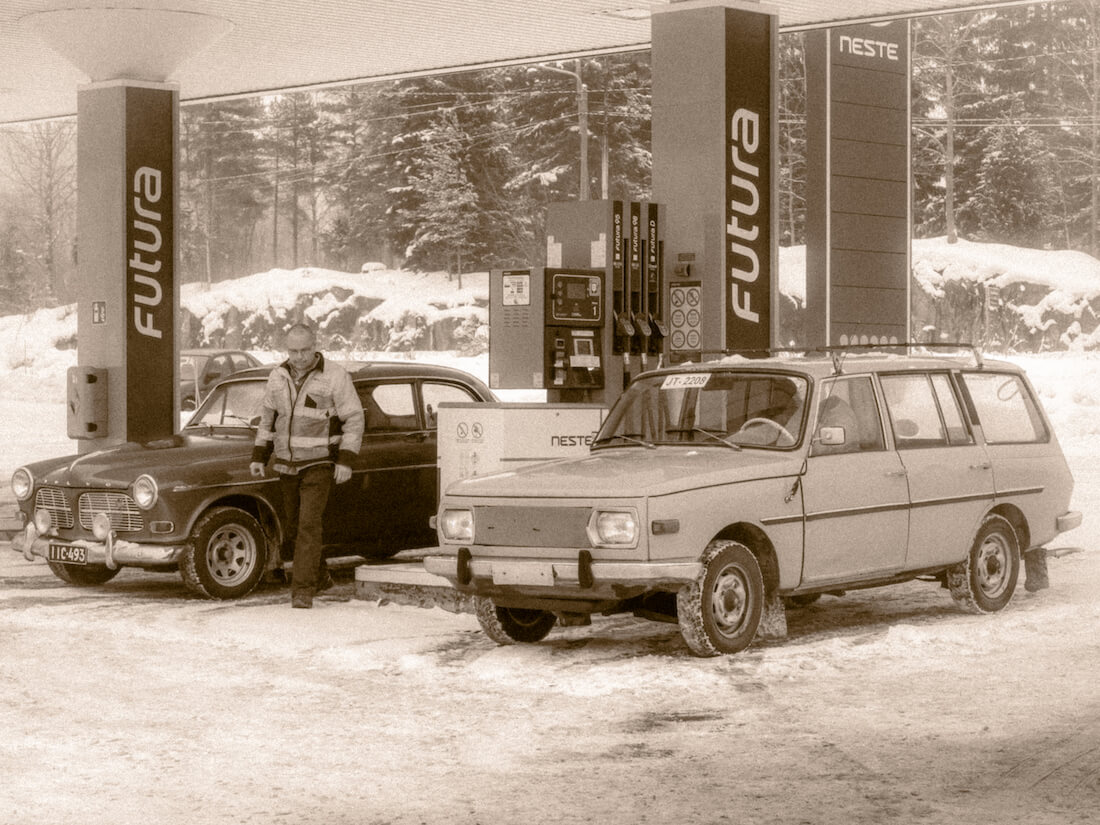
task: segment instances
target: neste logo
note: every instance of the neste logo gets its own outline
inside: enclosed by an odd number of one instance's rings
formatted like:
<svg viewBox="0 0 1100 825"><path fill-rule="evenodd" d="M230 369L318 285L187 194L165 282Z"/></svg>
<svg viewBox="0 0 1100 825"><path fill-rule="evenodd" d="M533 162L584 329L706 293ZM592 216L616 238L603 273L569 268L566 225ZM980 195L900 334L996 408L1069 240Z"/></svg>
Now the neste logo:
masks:
<svg viewBox="0 0 1100 825"><path fill-rule="evenodd" d="M841 35L839 43L841 52L861 56L882 58L893 61L899 61L899 45L895 43L864 38Z"/></svg>

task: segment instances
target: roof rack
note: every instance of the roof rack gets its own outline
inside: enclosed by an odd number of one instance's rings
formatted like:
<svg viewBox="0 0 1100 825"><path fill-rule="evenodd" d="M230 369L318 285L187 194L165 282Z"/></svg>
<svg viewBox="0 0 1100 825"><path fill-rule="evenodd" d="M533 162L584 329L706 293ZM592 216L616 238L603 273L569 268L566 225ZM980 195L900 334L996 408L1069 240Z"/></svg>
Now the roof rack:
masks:
<svg viewBox="0 0 1100 825"><path fill-rule="evenodd" d="M898 353L910 355L939 350L948 351L966 350L973 357L975 364L980 370L983 366L983 357L978 345L967 342L896 342L891 343L833 345L814 347L786 347L705 351L702 355L711 355L718 357L737 355L752 358L762 358L784 353L800 354L805 356L820 355L828 355L832 360L835 373L839 374L845 356L852 353L866 354L875 352Z"/></svg>

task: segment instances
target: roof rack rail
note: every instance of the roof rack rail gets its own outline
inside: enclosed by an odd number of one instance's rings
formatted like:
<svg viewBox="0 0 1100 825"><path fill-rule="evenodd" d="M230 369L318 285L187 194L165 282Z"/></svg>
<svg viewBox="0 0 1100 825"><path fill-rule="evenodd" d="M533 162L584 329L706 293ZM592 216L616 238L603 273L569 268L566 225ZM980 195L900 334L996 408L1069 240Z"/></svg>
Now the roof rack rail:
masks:
<svg viewBox="0 0 1100 825"><path fill-rule="evenodd" d="M923 351L947 350L967 350L980 370L983 366L983 357L978 345L968 342L884 342L878 343L796 347L785 347L704 351L703 356L725 357L737 355L750 358L768 357L784 353L807 355L817 354L830 356L833 362L835 372L839 374L844 355L852 353L883 352L913 354Z"/></svg>

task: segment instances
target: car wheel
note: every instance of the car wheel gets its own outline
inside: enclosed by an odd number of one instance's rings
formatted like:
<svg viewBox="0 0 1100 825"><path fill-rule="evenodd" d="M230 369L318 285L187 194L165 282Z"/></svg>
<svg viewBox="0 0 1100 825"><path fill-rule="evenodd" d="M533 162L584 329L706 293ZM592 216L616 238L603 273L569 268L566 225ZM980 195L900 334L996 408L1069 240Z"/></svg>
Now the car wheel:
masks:
<svg viewBox="0 0 1100 825"><path fill-rule="evenodd" d="M83 566L66 564L58 562L49 561L48 566L57 578L69 584L80 586L94 586L103 584L114 578L121 571L117 569L112 570L104 565L89 565Z"/></svg>
<svg viewBox="0 0 1100 825"><path fill-rule="evenodd" d="M765 595L763 578L758 561L745 545L730 540L716 540L709 544L702 558L703 569L698 578L677 592L677 611L680 630L690 650L700 656L738 653L753 641L761 620Z"/></svg>
<svg viewBox="0 0 1100 825"><path fill-rule="evenodd" d="M1017 583L1020 566L1020 554L1018 538L1014 528L1008 520L998 515L990 515L983 521L965 561L948 569L947 580L952 597L959 606L970 613L991 613L1003 609L1011 600Z"/></svg>
<svg viewBox="0 0 1100 825"><path fill-rule="evenodd" d="M266 544L263 532L257 520L246 511L233 507L218 507L210 510L198 520L191 537L191 542L180 560L180 571L184 582L191 591L208 598L231 599L243 597L254 589L263 576L266 553Z"/></svg>
<svg viewBox="0 0 1100 825"><path fill-rule="evenodd" d="M498 606L489 598L478 596L475 600L476 615L483 630L492 640L502 645L508 645L516 643L534 643L546 638L558 619L553 613L536 609L510 608Z"/></svg>

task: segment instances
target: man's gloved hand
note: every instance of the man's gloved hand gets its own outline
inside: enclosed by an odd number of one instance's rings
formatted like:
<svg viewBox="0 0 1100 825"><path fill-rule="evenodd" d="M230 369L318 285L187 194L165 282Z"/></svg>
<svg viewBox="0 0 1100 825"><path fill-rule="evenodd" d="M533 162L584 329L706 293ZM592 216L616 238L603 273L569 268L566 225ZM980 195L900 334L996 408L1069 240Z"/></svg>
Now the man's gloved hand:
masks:
<svg viewBox="0 0 1100 825"><path fill-rule="evenodd" d="M344 483L350 479L352 472L349 466L341 464L336 464L334 470L334 480L336 484Z"/></svg>
<svg viewBox="0 0 1100 825"><path fill-rule="evenodd" d="M250 476L263 478L265 474L265 467L264 462L252 461L249 466Z"/></svg>

